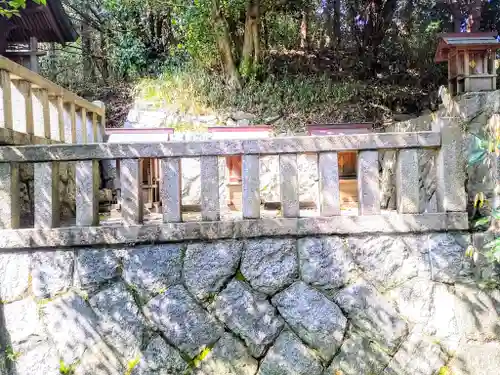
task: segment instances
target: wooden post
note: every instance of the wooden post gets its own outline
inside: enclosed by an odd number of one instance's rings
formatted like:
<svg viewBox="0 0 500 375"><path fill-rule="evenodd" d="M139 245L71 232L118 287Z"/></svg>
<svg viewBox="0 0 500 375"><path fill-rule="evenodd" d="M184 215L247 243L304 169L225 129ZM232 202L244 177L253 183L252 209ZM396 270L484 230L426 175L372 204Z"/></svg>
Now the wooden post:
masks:
<svg viewBox="0 0 500 375"><path fill-rule="evenodd" d="M83 132L82 136L82 140L83 144L84 144L88 143L88 139L87 124L88 126L87 119L87 113L86 108L81 107L83 108L80 109L81 123L81 131Z"/></svg>
<svg viewBox="0 0 500 375"><path fill-rule="evenodd" d="M469 92L470 90L470 77L469 79L470 73L470 66L469 51L465 49L464 54L464 92Z"/></svg>
<svg viewBox="0 0 500 375"><path fill-rule="evenodd" d="M76 107L75 103L70 103L70 111L71 131L71 142L72 144L76 144L77 142L77 135L76 130L77 132L76 119Z"/></svg>
<svg viewBox="0 0 500 375"><path fill-rule="evenodd" d="M9 72L4 70L0 70L0 80L1 90L3 101L3 122L0 126L9 129L13 129L13 119L12 96L12 90L11 85L12 85Z"/></svg>
<svg viewBox="0 0 500 375"><path fill-rule="evenodd" d="M49 95L47 90L43 89L41 90L40 91L40 96L42 107L43 114L44 134L44 138L49 139L51 139L51 127L50 110Z"/></svg>
<svg viewBox="0 0 500 375"><path fill-rule="evenodd" d="M37 52L38 48L38 41L36 37L30 37L30 70L36 73L39 73L39 68Z"/></svg>

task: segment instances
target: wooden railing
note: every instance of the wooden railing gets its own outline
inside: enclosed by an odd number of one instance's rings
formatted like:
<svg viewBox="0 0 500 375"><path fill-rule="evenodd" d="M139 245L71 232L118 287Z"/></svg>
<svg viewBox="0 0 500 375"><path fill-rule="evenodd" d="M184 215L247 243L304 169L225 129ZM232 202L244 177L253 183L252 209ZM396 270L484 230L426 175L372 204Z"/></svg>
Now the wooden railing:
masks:
<svg viewBox="0 0 500 375"><path fill-rule="evenodd" d="M461 157L461 131L458 127L442 123L438 132L388 133L309 137L294 137L251 140L224 140L197 142L171 142L151 144L103 144L0 147L0 228L0 247L26 247L156 241L176 241L186 239L250 237L266 235L313 234L383 232L405 232L433 230L467 230L467 220L464 184L464 172ZM221 218L218 158L242 154L243 212L242 220L225 221ZM120 160L121 206L121 225L108 227L99 225L98 196L99 173L97 165L99 160ZM140 176L140 158L161 158L163 223L143 225L143 207ZM318 153L320 201L318 217L300 218L297 155L304 153ZM260 155L279 155L279 171L282 209L280 217L270 219L261 217L259 178L259 159ZM201 161L201 222L182 222L181 179L181 158L199 157ZM355 216L340 215L338 156L340 151L358 151L358 184L359 214ZM76 224L68 228L59 228L58 189L54 187L59 162L74 162L76 166ZM418 150L423 148L436 149L437 189L438 213L429 214L419 213L419 177ZM398 161L396 171L398 206L395 214L381 214L379 178L379 150L398 149ZM35 179L35 229L7 230L19 226L18 193L18 163L34 163Z"/></svg>
<svg viewBox="0 0 500 375"><path fill-rule="evenodd" d="M92 103L61 87L24 67L0 55L0 144L33 144L74 143L102 142L103 138L105 122L105 111L103 103Z"/></svg>

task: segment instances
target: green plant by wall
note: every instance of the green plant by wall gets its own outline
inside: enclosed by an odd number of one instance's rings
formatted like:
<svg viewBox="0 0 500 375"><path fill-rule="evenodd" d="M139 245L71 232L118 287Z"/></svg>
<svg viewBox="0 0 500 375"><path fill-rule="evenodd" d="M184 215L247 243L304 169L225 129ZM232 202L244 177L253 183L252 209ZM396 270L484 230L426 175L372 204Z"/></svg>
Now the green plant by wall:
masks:
<svg viewBox="0 0 500 375"><path fill-rule="evenodd" d="M71 364L67 365L63 360L60 360L59 373L61 375L74 375L75 373L76 368L78 364L78 362Z"/></svg>
<svg viewBox="0 0 500 375"><path fill-rule="evenodd" d="M22 353L18 351L14 351L14 350L12 347L8 346L5 350L5 355L8 361L14 363L18 360Z"/></svg>

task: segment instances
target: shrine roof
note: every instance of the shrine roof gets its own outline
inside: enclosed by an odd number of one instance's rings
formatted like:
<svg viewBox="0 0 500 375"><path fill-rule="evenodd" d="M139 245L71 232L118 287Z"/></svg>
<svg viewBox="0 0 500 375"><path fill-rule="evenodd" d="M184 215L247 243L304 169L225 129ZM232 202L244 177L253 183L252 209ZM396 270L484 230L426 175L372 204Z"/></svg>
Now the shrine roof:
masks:
<svg viewBox="0 0 500 375"><path fill-rule="evenodd" d="M481 32L477 33L444 33L439 35L439 41L435 56L435 62L442 62L447 61L449 50L455 47L468 47L476 49L500 48L500 42L497 38L497 32Z"/></svg>

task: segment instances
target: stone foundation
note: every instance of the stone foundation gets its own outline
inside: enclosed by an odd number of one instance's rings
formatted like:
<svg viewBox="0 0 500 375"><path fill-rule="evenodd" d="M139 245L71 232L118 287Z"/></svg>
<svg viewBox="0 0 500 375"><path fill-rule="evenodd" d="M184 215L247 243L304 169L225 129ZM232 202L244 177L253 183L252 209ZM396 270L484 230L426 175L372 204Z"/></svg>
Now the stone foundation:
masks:
<svg viewBox="0 0 500 375"><path fill-rule="evenodd" d="M443 369L450 369L454 375L478 374L496 375L500 366L500 290L479 290L472 280L472 269L462 255L471 238L467 234L432 233L413 235L294 237L153 245L117 248L64 248L53 250L0 253L0 279L1 375L58 375L62 365L73 369L75 374L110 375L134 374L259 375L376 375L432 375Z"/></svg>

